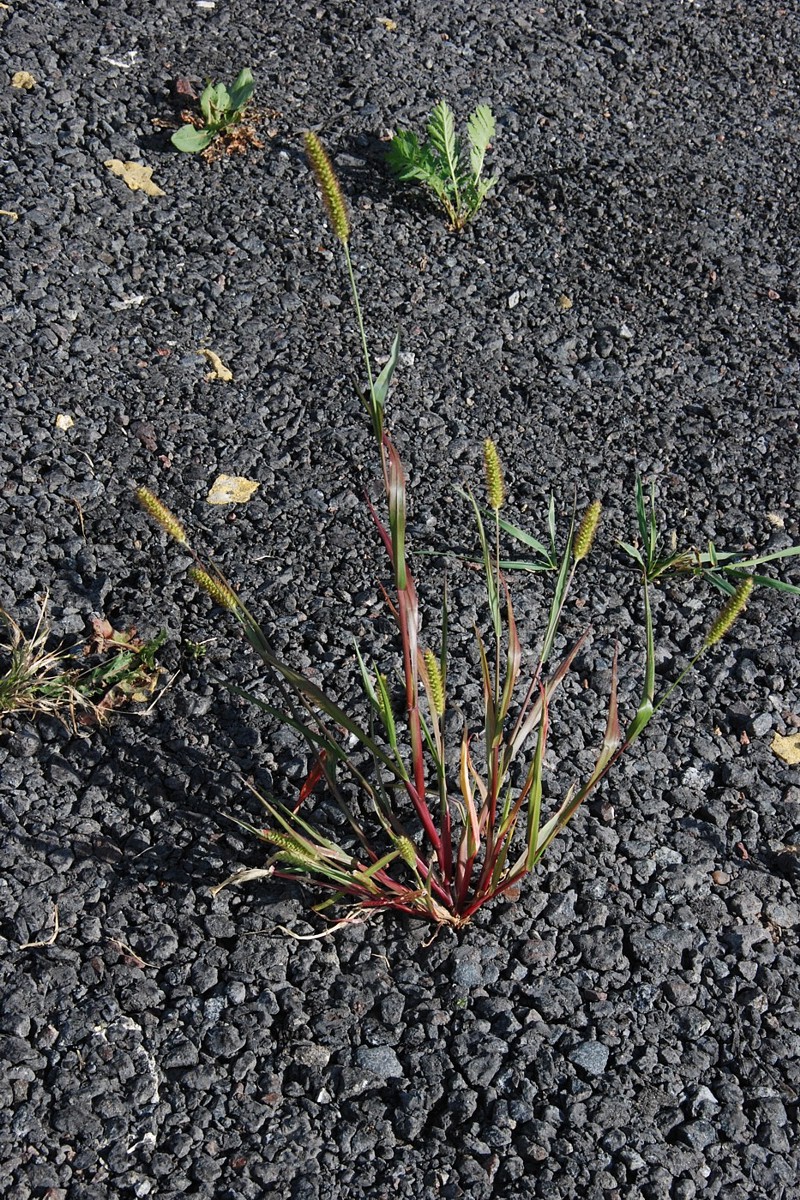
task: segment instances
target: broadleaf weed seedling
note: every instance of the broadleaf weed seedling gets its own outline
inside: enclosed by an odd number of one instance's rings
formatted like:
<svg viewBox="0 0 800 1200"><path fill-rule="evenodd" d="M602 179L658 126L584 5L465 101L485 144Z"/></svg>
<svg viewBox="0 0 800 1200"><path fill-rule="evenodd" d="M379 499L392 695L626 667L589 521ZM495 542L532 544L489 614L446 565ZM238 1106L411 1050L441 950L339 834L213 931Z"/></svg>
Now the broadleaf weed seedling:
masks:
<svg viewBox="0 0 800 1200"><path fill-rule="evenodd" d="M487 629L475 632L483 699L478 731L465 727L452 755L447 745L449 611L445 593L438 633L424 636L417 587L407 545L407 491L404 467L386 424L386 400L398 358L398 337L383 371L373 369L350 252L350 222L338 179L319 139L309 132L304 145L334 233L343 250L368 382L361 395L376 444L383 495L383 512L370 502L370 510L391 569L392 585L384 594L399 636L403 706L397 714L392 683L360 646L355 650L367 721L344 709L323 687L282 661L255 617L213 563L204 563L190 546L183 526L149 490L138 488L138 501L169 535L193 553L192 580L236 619L275 685L275 700L235 690L296 733L304 743L312 765L293 804L259 794L267 824L236 823L269 846L267 865L242 872L220 885L273 875L312 883L329 894L314 910L323 913L340 901L348 906L344 923L388 909L458 928L466 925L483 905L515 887L540 861L553 840L654 717L688 671L723 637L743 610L760 577L749 572L766 558L732 558L723 572L717 552L699 558L701 568L718 574L728 599L681 676L657 696L650 591L655 573L670 570L659 557L654 512L646 512L642 488L637 492L641 547L627 547L643 570L647 635L644 680L636 711L626 725L621 722L617 704L618 668L614 653L604 736L593 768L583 783L572 785L550 813L543 772L554 700L588 634L581 635L555 663L551 659L570 586L591 551L601 518L600 502L594 500L560 537L553 499L547 512L548 542L540 542L500 516L507 499L499 453L492 439L484 443L487 507L468 489L463 492L474 514L487 599ZM502 535L518 536L534 554L526 569L544 572L554 579L548 621L532 666L526 667L501 551ZM320 783L338 808L349 835L312 798Z"/></svg>
<svg viewBox="0 0 800 1200"><path fill-rule="evenodd" d="M251 68L243 68L229 89L224 83L208 83L201 95L199 101L202 118L197 118L190 115L185 118L187 122L172 135L170 140L178 150L188 153L198 153L204 151L220 136L232 133L237 125L241 123L254 90L254 81Z"/></svg>
<svg viewBox="0 0 800 1200"><path fill-rule="evenodd" d="M493 113L487 105L479 105L467 120L468 154L456 134L454 114L443 99L433 109L427 125L428 139L421 142L415 133L401 130L393 138L387 152L388 165L401 181L417 181L432 193L443 208L454 231L461 231L477 213L488 193L497 183L497 176L483 177L485 156L495 135L496 128Z"/></svg>

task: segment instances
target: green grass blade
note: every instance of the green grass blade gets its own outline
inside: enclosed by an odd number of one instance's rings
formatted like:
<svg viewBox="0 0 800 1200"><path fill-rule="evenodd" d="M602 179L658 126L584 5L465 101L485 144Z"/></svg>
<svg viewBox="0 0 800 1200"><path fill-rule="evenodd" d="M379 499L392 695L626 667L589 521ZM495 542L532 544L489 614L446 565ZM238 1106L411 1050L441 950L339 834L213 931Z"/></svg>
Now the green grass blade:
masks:
<svg viewBox="0 0 800 1200"><path fill-rule="evenodd" d="M752 577L755 583L762 586L768 587L794 595L800 595L800 586L794 585L781 580L759 575L753 575Z"/></svg>
<svg viewBox="0 0 800 1200"><path fill-rule="evenodd" d="M636 478L635 493L636 513L640 539L646 554L646 550L648 543L648 524L646 507L644 498L643 481L638 474Z"/></svg>
<svg viewBox="0 0 800 1200"><path fill-rule="evenodd" d="M571 785L566 798L558 810L540 829L538 835L536 849L530 869L538 863L557 834L568 822L577 810L581 801L577 801L578 795L576 785Z"/></svg>
<svg viewBox="0 0 800 1200"><path fill-rule="evenodd" d="M542 543L522 529L501 517L499 523L502 530L518 541L535 551L545 562L550 567L554 566L551 555Z"/></svg>
<svg viewBox="0 0 800 1200"><path fill-rule="evenodd" d="M646 564L639 550L631 544L621 540L617 543L623 551L627 554L644 570L646 569Z"/></svg>
<svg viewBox="0 0 800 1200"><path fill-rule="evenodd" d="M657 517L655 498L655 483L654 480L651 484L649 503L648 542L647 541L648 553L648 568L652 568L657 559L658 540Z"/></svg>
<svg viewBox="0 0 800 1200"><path fill-rule="evenodd" d="M471 490L458 489L470 502L474 512L481 551L487 590L487 596L495 639L499 639L502 633L500 603L493 568L492 556L479 506Z"/></svg>
<svg viewBox="0 0 800 1200"><path fill-rule="evenodd" d="M749 559L738 560L734 563L730 564L730 569L743 570L748 570L772 561L776 561L784 558L800 556L800 546L792 546L780 550L761 555L755 556Z"/></svg>
<svg viewBox="0 0 800 1200"><path fill-rule="evenodd" d="M398 363L400 348L400 336L397 332L393 341L390 351L389 359L375 380L372 389L372 394L375 405L383 412L392 378Z"/></svg>
<svg viewBox="0 0 800 1200"><path fill-rule="evenodd" d="M385 678L377 672L377 683L379 695L378 700L378 711L384 726L392 750L397 756L398 750L398 738L392 705Z"/></svg>
<svg viewBox="0 0 800 1200"><path fill-rule="evenodd" d="M484 689L485 723L486 753L488 762L491 754L491 749L494 743L497 729L497 721L491 672L485 647L479 632L476 627L475 634L479 650L482 680Z"/></svg>
<svg viewBox="0 0 800 1200"><path fill-rule="evenodd" d="M598 782L617 752L622 742L621 730L619 721L617 696L618 690L618 644L615 649L612 667L612 678L606 728L602 745L594 770L586 787L587 793Z"/></svg>
<svg viewBox="0 0 800 1200"><path fill-rule="evenodd" d="M628 744L637 739L654 714L655 676L655 650L652 611L649 586L646 576L643 581L645 617L645 677L642 696L638 709L626 732L625 739Z"/></svg>
<svg viewBox="0 0 800 1200"><path fill-rule="evenodd" d="M405 548L406 524L406 493L405 478L401 462L394 446L390 442L387 448L388 454L388 489L389 521L392 545L396 587L400 592L407 587L406 555Z"/></svg>
<svg viewBox="0 0 800 1200"><path fill-rule="evenodd" d="M501 559L499 564L502 571L518 571L523 573L534 574L548 572L552 572L554 568L548 564L540 563L530 560L517 560Z"/></svg>
<svg viewBox="0 0 800 1200"><path fill-rule="evenodd" d="M543 757L547 739L549 724L549 714L545 689L540 686L540 696L542 712L538 733L536 748L529 775L529 796L527 810L526 846L525 870L530 871L535 861L538 843L541 817Z"/></svg>
<svg viewBox="0 0 800 1200"><path fill-rule="evenodd" d="M557 559L557 540L556 517L555 496L551 494L548 507L548 532L550 540L550 558L555 567Z"/></svg>
<svg viewBox="0 0 800 1200"><path fill-rule="evenodd" d="M498 712L496 716L497 728L495 738L502 735L503 725L507 716L519 677L521 662L521 646L517 630L510 593L507 587L505 588L508 629L508 644L505 682Z"/></svg>
<svg viewBox="0 0 800 1200"><path fill-rule="evenodd" d="M380 706L376 692L367 668L360 651L358 645L354 640L354 647L358 663L364 690L373 707L378 711Z"/></svg>
<svg viewBox="0 0 800 1200"><path fill-rule="evenodd" d="M571 576L570 569L572 561L572 549L574 530L574 513L572 520L566 546L560 567L549 615L548 623L539 660L543 665L549 657L558 629L562 610Z"/></svg>

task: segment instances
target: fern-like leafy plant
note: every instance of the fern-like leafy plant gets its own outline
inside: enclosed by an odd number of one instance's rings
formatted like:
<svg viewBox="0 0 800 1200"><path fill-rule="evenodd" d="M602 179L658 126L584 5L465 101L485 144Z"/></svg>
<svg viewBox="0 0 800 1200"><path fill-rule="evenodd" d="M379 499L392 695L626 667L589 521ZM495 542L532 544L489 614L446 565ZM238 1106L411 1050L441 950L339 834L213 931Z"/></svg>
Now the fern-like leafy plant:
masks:
<svg viewBox="0 0 800 1200"><path fill-rule="evenodd" d="M444 99L433 109L427 127L428 139L421 142L415 132L399 131L392 140L387 156L389 166L400 180L419 182L432 193L444 209L453 230L460 231L476 215L485 197L498 181L496 176L483 177L485 156L495 135L495 119L488 105L479 105L467 120L468 154L456 134L454 114Z"/></svg>

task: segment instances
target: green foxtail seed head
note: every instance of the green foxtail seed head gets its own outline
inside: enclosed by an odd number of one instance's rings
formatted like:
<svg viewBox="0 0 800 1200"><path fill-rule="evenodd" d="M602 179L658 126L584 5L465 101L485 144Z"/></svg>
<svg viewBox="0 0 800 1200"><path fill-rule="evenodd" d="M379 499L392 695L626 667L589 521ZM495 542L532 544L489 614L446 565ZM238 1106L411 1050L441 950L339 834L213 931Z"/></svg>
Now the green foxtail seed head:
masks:
<svg viewBox="0 0 800 1200"><path fill-rule="evenodd" d="M189 578L212 598L219 606L235 613L240 607L239 600L233 591L223 583L213 577L204 569L197 567L191 567L188 572Z"/></svg>
<svg viewBox="0 0 800 1200"><path fill-rule="evenodd" d="M736 590L730 597L712 625L705 639L704 649L712 647L727 633L733 623L741 614L745 608L754 586L754 581L752 577L748 576L741 581Z"/></svg>
<svg viewBox="0 0 800 1200"><path fill-rule="evenodd" d="M181 545L188 546L188 540L184 529L181 523L163 503L148 489L144 487L138 487L135 492L135 496L138 502L147 514L159 524L166 533Z"/></svg>
<svg viewBox="0 0 800 1200"><path fill-rule="evenodd" d="M488 437L484 443L484 462L489 506L495 511L499 510L503 503L505 494L502 470L497 449L493 440Z"/></svg>
<svg viewBox="0 0 800 1200"><path fill-rule="evenodd" d="M395 845L403 861L412 869L416 868L417 858L417 851L411 839L406 836L400 836L395 841Z"/></svg>
<svg viewBox="0 0 800 1200"><path fill-rule="evenodd" d="M329 157L317 135L307 131L304 135L304 142L307 159L319 186L332 229L336 237L344 244L348 243L350 235L350 225L342 190Z"/></svg>
<svg viewBox="0 0 800 1200"><path fill-rule="evenodd" d="M445 708L445 696L444 683L439 662L431 650L427 648L423 654L429 684L430 696L436 715L442 716Z"/></svg>
<svg viewBox="0 0 800 1200"><path fill-rule="evenodd" d="M598 527L601 514L601 502L595 499L586 509L575 536L573 544L573 557L575 562L580 561L587 556L590 550Z"/></svg>
<svg viewBox="0 0 800 1200"><path fill-rule="evenodd" d="M263 839L276 847L278 851L276 858L288 865L304 868L314 867L318 865L319 859L304 846L288 835L270 830L262 830L261 835Z"/></svg>

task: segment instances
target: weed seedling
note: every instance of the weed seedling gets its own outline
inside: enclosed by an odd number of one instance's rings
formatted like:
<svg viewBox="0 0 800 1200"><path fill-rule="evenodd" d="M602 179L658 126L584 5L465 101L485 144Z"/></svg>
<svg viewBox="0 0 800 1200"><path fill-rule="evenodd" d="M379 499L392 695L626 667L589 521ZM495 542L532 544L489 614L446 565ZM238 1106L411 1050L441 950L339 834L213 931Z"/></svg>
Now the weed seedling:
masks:
<svg viewBox="0 0 800 1200"><path fill-rule="evenodd" d="M547 542L538 541L501 517L507 500L500 457L492 439L484 442L485 505L468 489L463 492L474 518L486 598L484 628L474 630L482 704L453 746L449 744L448 648L450 619L445 591L440 620L424 623L408 545L406 473L386 423L386 402L400 352L396 337L386 364L378 373L370 355L350 250L350 223L339 182L318 137L306 134L306 152L346 265L363 355L366 386L359 392L374 438L383 502L368 505L385 552L390 580L383 592L398 635L399 681L369 659L367 647L355 646L355 663L362 687L361 708L351 712L312 678L283 661L265 631L217 567L199 559L178 519L149 490L138 488L138 500L149 515L195 559L190 578L235 619L275 685L267 697L236 689L303 741L311 768L294 798L258 795L266 823L236 822L269 847L267 865L242 872L225 883L276 875L313 883L328 896L315 908L319 913L340 902L349 906L344 922L389 909L457 928L467 925L484 904L515 889L618 760L637 739L689 670L727 633L762 578L750 572L771 556L731 557L731 570L719 579L727 598L677 680L658 689L649 589L656 569L668 570L659 556L654 513L647 511L641 487L636 497L642 548L628 547L643 573L646 633L644 680L634 710L624 722L617 707L618 669L614 651L604 735L593 768L569 786L544 779L553 704L588 634L554 654L562 616L572 583L591 551L602 514L597 500L559 526L553 501L549 505ZM523 652L500 548L503 536L520 537L534 554L531 568L552 581L548 621L534 655ZM398 712L395 683L400 682L403 700ZM324 785L325 797L314 798L318 785ZM700 567L717 570L701 556ZM794 546L780 555L800 554Z"/></svg>
<svg viewBox="0 0 800 1200"><path fill-rule="evenodd" d="M253 71L245 67L239 74L229 90L224 83L208 84L200 96L201 119L190 114L184 114L185 124L172 135L171 142L178 150L189 153L203 152L221 135L231 135L242 120L254 89Z"/></svg>
<svg viewBox="0 0 800 1200"><path fill-rule="evenodd" d="M92 639L85 646L68 649L61 646L50 648L51 632L47 617L47 599L41 603L34 632L28 637L9 614L0 609L0 619L6 625L7 637L0 644L0 717L21 712L31 715L53 715L74 725L100 723L116 707L125 701L141 702L149 699L156 688L161 672L155 661L157 652L166 639L166 632L144 643L133 632L119 633L101 618L94 618Z"/></svg>
<svg viewBox="0 0 800 1200"><path fill-rule="evenodd" d="M461 140L456 137L453 112L443 99L433 109L427 126L428 140L421 142L415 133L406 131L398 132L393 138L387 154L388 165L401 181L418 181L434 195L445 211L452 228L459 232L476 215L485 197L498 180L495 176L482 178L485 156L495 134L495 121L491 109L485 105L478 106L467 121L468 155L464 151Z"/></svg>

